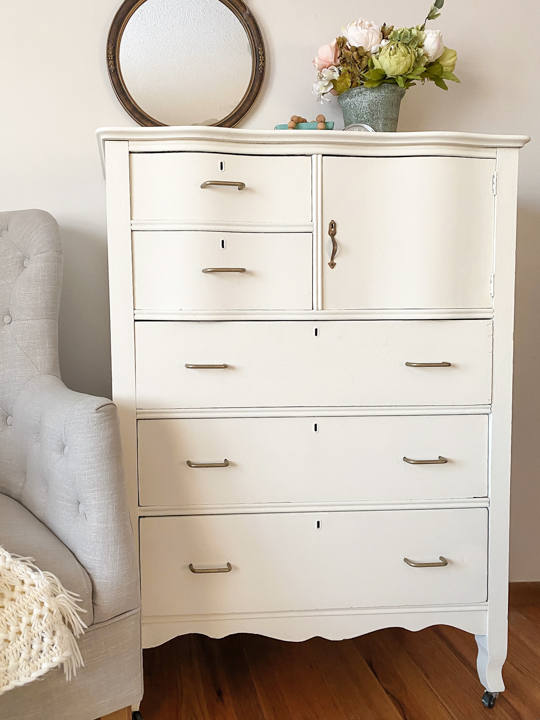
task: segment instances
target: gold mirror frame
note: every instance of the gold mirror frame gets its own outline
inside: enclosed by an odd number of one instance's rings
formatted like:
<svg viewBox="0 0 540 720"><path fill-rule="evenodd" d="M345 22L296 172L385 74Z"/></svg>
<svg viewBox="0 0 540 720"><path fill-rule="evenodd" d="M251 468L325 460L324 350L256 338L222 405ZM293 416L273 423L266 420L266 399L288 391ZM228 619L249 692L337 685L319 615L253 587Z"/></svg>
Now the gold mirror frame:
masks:
<svg viewBox="0 0 540 720"><path fill-rule="evenodd" d="M128 114L141 126L167 126L148 114L138 105L131 95L123 79L119 59L120 46L123 34L129 20L139 7L144 4L147 0L125 0L115 15L109 31L107 42L107 64L110 80L117 98ZM250 82L242 100L231 113L213 126L234 127L247 113L254 103L261 89L264 77L266 65L266 55L262 35L258 24L251 12L241 0L218 0L224 5L236 16L243 26L250 43L252 55L252 68Z"/></svg>

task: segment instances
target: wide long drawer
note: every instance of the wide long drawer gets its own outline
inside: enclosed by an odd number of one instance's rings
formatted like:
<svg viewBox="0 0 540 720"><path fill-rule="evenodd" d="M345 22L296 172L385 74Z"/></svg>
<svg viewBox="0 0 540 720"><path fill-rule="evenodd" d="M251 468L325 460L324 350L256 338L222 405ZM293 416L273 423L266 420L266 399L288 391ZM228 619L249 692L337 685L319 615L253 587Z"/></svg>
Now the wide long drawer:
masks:
<svg viewBox="0 0 540 720"><path fill-rule="evenodd" d="M484 415L465 416L318 417L141 420L138 424L139 497L141 506L241 506L278 503L324 503L445 499L487 496L488 417Z"/></svg>
<svg viewBox="0 0 540 720"><path fill-rule="evenodd" d="M134 153L130 154L132 219L208 223L227 223L232 222L285 225L308 224L312 222L311 201L311 157L252 156L211 153L189 153Z"/></svg>
<svg viewBox="0 0 540 720"><path fill-rule="evenodd" d="M466 509L457 510L315 513L142 518L140 527L143 616L160 616L398 606L465 604L485 602L487 598L487 509ZM412 567L411 564L440 563L439 567Z"/></svg>
<svg viewBox="0 0 540 720"><path fill-rule="evenodd" d="M257 407L284 406L409 406L489 404L491 399L492 325L491 321L418 321L268 322L136 322L137 401L139 408Z"/></svg>
<svg viewBox="0 0 540 720"><path fill-rule="evenodd" d="M227 233L186 231L182 232L133 232L134 293L135 308L143 310L218 309L312 309L312 235L304 233Z"/></svg>

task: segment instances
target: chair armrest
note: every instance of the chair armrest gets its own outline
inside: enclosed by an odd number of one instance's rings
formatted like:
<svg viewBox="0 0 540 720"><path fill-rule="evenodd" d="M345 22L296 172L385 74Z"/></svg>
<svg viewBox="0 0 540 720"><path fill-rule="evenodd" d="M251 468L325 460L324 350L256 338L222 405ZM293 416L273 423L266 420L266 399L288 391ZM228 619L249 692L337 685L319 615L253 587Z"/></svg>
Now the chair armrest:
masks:
<svg viewBox="0 0 540 720"><path fill-rule="evenodd" d="M89 574L93 585L94 622L102 622L139 606L139 587L134 542L129 518L122 465L120 435L116 408L111 401L74 392L66 388L59 378L49 375L40 375L29 381L20 392L15 402L11 425L2 432L2 465L0 475L11 472L12 476L7 478L10 494L34 514L71 550ZM18 494L14 496L13 488L18 488Z"/></svg>

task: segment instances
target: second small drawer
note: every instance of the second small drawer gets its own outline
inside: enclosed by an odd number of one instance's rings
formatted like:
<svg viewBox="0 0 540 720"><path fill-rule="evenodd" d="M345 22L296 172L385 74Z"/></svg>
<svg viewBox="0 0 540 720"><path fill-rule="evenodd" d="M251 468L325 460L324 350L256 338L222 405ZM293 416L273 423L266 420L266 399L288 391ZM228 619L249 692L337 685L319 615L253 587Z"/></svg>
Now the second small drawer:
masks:
<svg viewBox="0 0 540 720"><path fill-rule="evenodd" d="M329 417L182 419L141 420L138 424L139 493L141 506L238 506L281 503L343 503L485 497L487 493L488 421L486 415L466 416Z"/></svg>
<svg viewBox="0 0 540 720"><path fill-rule="evenodd" d="M175 232L133 232L134 296L135 310L232 310L253 309L257 310L312 309L312 235L307 233L257 233Z"/></svg>

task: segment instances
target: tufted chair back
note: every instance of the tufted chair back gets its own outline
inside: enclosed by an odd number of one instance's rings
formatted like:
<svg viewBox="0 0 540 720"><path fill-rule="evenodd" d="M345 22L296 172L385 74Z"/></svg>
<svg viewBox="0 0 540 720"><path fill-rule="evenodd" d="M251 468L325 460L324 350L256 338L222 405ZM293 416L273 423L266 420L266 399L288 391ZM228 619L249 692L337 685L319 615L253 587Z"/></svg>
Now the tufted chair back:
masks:
<svg viewBox="0 0 540 720"><path fill-rule="evenodd" d="M63 256L57 223L49 214L39 210L0 213L0 430L11 424L15 400L26 383L37 375L43 374L59 376L57 323L61 289Z"/></svg>
<svg viewBox="0 0 540 720"><path fill-rule="evenodd" d="M58 355L58 319L63 257L57 222L48 213L36 210L0 213L0 493L10 496L24 506L52 531L74 554L89 574L93 585L94 621L101 622L138 607L138 585L133 541L125 493L117 411L111 401L73 392L65 387L60 379Z"/></svg>
<svg viewBox="0 0 540 720"><path fill-rule="evenodd" d="M58 316L62 277L63 255L57 222L47 213L38 209L0 213L0 491L20 501L26 477L26 461L24 449L16 447L16 438L13 433L14 409L18 399L35 377L44 375L59 378L58 343Z"/></svg>

